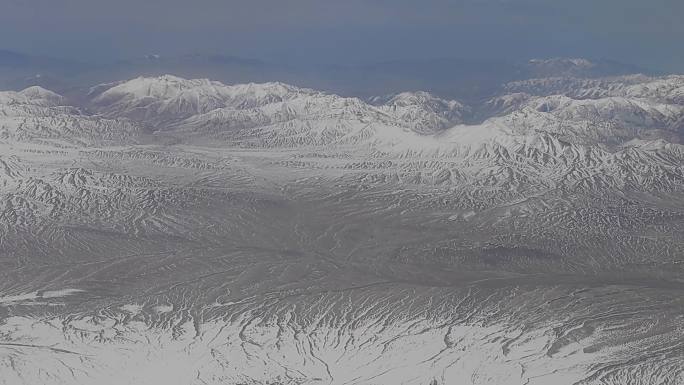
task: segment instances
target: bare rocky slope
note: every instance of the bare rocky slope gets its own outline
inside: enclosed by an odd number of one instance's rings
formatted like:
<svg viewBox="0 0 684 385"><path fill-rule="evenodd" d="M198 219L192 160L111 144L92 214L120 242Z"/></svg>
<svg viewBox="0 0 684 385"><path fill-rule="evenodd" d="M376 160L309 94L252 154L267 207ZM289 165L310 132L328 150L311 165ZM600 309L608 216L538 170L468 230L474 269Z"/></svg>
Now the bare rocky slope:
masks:
<svg viewBox="0 0 684 385"><path fill-rule="evenodd" d="M364 101L278 83L235 85L165 76L94 86L86 106L70 106L67 99L41 88L0 93L0 384L527 384L678 385L684 382L684 168L682 77L542 78L506 84L500 94L475 107L422 92L407 92ZM472 123L473 108L489 113L481 122Z"/></svg>

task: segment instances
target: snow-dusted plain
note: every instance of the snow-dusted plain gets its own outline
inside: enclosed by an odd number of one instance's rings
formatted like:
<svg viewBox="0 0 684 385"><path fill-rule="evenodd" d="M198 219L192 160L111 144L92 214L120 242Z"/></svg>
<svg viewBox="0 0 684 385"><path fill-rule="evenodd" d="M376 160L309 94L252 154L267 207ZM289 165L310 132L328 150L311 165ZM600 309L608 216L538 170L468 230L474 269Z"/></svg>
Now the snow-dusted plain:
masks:
<svg viewBox="0 0 684 385"><path fill-rule="evenodd" d="M360 100L278 83L233 85L167 76L93 86L83 104L72 107L68 99L39 87L0 93L0 384L82 384L189 385L210 384L631 385L684 384L684 145L684 76L595 78L551 77L510 83L479 105L472 106L419 91Z"/></svg>

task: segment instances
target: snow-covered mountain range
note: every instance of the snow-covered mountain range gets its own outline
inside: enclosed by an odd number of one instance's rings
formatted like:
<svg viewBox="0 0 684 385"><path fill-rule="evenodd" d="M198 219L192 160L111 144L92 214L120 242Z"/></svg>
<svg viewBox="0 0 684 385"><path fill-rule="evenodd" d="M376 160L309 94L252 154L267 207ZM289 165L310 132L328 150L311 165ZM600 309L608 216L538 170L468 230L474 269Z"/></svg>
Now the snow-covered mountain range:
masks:
<svg viewBox="0 0 684 385"><path fill-rule="evenodd" d="M510 82L478 104L445 99L421 90L361 99L278 83L228 85L215 81L171 76L145 77L94 86L79 103L40 87L0 94L0 384L509 384L680 385L684 380L682 347L684 331L684 144L684 76L596 76L597 65L578 59L529 62L540 75L567 71L560 76Z"/></svg>

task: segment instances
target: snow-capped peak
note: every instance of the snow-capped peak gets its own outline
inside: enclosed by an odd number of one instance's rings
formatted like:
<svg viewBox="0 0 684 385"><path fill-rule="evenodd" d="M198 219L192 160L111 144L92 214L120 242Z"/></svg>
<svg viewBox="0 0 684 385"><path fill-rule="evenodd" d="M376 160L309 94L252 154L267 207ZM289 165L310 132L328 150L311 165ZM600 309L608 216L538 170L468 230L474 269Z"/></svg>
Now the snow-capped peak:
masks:
<svg viewBox="0 0 684 385"><path fill-rule="evenodd" d="M369 102L400 120L411 127L414 131L425 134L434 133L455 125L463 123L466 117L470 112L470 108L457 101L442 99L428 92L422 91L417 91L413 92L404 92L397 94L380 97L371 98Z"/></svg>
<svg viewBox="0 0 684 385"><path fill-rule="evenodd" d="M170 74L157 77L140 77L118 84L97 86L98 94L93 93L93 104L97 110L109 116L124 116L136 119L146 119L153 123L158 123L187 118L193 115L205 113L221 108L230 107L256 107L271 103L295 98L304 94L316 94L316 91L296 87L277 82L260 84L252 83L232 86L206 79L184 79Z"/></svg>
<svg viewBox="0 0 684 385"><path fill-rule="evenodd" d="M7 104L11 103L47 107L59 106L65 104L64 98L59 94L38 86L32 86L18 92L12 91L8 91L0 92L0 104Z"/></svg>
<svg viewBox="0 0 684 385"><path fill-rule="evenodd" d="M551 58L549 59L532 59L528 62L532 65L539 66L548 66L546 67L554 66L575 67L590 68L596 65L588 59L580 58Z"/></svg>
<svg viewBox="0 0 684 385"><path fill-rule="evenodd" d="M63 98L62 96L52 91L39 86L31 86L19 92L21 94L26 96L30 98L50 100L50 99L55 100L62 100Z"/></svg>

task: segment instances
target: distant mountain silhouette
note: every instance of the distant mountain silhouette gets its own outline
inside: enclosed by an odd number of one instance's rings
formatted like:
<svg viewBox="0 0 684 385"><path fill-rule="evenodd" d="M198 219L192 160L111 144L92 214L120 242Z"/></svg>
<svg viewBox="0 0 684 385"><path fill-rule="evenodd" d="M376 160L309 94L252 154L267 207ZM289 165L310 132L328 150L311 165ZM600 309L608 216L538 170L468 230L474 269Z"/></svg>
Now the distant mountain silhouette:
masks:
<svg viewBox="0 0 684 385"><path fill-rule="evenodd" d="M168 57L154 54L97 65L31 55L0 49L0 87L7 89L21 89L35 84L67 94L78 88L85 88L93 84L103 83L140 76L157 76L168 74L189 78L210 78L230 84L256 82L282 81L294 85L324 90L347 96L366 97L391 94L407 90L425 90L447 98L454 98L474 103L495 94L502 84L512 81L543 77L575 77L590 78L639 73L655 74L657 72L608 60L595 60L564 58L538 59L522 62L499 60L484 60L448 58L407 61L390 61L358 66L328 65L288 65L229 55L211 54L191 54Z"/></svg>

